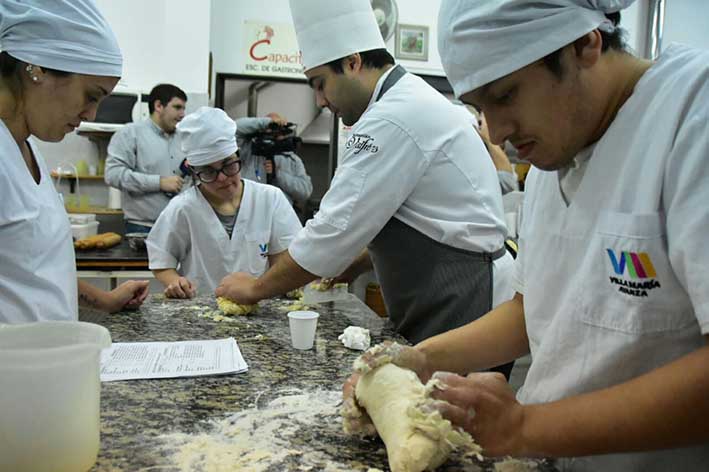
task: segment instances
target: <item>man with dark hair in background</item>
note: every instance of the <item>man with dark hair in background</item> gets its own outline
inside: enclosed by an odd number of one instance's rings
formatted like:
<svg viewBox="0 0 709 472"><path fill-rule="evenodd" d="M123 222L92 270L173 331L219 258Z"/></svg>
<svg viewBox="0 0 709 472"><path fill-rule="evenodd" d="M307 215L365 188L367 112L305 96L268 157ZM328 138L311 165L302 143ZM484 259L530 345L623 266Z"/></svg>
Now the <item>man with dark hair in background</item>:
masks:
<svg viewBox="0 0 709 472"><path fill-rule="evenodd" d="M226 277L216 293L245 304L299 287L319 276L349 280L373 266L379 280L389 316L398 331L413 343L468 323L511 296L509 288L512 260L504 247L506 232L500 187L493 165L479 136L450 101L418 77L397 66L385 46L368 0L291 0L291 10L309 84L314 89L317 104L341 116L344 124L352 127L339 167L316 215L294 239L283 258L257 280L241 272ZM502 369L507 376L512 367L510 363Z"/></svg>
<svg viewBox="0 0 709 472"><path fill-rule="evenodd" d="M176 86L169 84L159 84L151 90L148 104L150 117L144 121L128 124L113 135L108 147L108 157L106 162L105 179L107 184L122 190L122 205L126 222L126 233L137 232L147 233L172 196L182 190L183 178L180 168L183 158L179 143L175 138L176 125L184 118L187 98L186 93Z"/></svg>

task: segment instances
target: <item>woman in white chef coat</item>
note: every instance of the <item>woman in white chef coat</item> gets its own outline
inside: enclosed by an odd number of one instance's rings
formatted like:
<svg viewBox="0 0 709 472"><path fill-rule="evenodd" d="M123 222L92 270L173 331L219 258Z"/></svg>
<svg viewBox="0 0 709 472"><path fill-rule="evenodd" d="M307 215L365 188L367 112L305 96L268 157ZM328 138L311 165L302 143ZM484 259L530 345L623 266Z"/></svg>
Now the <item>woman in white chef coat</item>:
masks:
<svg viewBox="0 0 709 472"><path fill-rule="evenodd" d="M15 323L43 320L77 320L78 302L109 311L139 306L147 295L147 282L127 282L111 292L106 292L81 281L77 282L75 259L69 222L46 165L36 149L28 139L30 135L45 141L58 142L82 122L93 120L99 102L110 93L121 75L122 57L115 39L108 25L90 0L17 1L3 0L0 6L0 176L0 322Z"/></svg>
<svg viewBox="0 0 709 472"><path fill-rule="evenodd" d="M632 2L627 0L502 0L443 0L438 25L441 60L457 96L485 112L492 141L499 144L508 138L534 167L528 176L515 280L516 298L469 325L421 343L414 349L397 349L425 379L434 371L467 372L531 353L532 363L522 388L516 396L495 374L437 375L443 384L436 397L445 416L471 433L489 455L556 456L561 470L604 471L706 471L709 463L709 295L707 236L709 232L709 79L709 52L672 44L652 63L624 51L617 28L618 10Z"/></svg>
<svg viewBox="0 0 709 472"><path fill-rule="evenodd" d="M241 162L237 154L236 124L222 109L202 107L178 123L177 130L182 148L197 184L173 199L162 213L151 230L147 242L150 268L158 279L166 286L165 295L174 298L192 298L198 289L211 293L226 275L240 270L258 277L284 253L295 235L302 227L296 214L280 188L242 179L240 174Z"/></svg>

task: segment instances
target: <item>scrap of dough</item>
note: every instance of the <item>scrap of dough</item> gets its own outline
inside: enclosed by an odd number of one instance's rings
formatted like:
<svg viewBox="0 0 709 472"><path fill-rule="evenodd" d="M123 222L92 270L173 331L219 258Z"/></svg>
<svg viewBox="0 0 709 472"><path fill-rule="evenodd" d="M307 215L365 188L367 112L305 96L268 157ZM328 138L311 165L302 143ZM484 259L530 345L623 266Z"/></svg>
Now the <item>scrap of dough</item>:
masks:
<svg viewBox="0 0 709 472"><path fill-rule="evenodd" d="M339 289L344 287L348 287L346 283L338 283L331 285L321 282L312 282L310 285L311 288L316 291L325 291L333 289Z"/></svg>
<svg viewBox="0 0 709 472"><path fill-rule="evenodd" d="M238 304L226 298L222 297L217 297L217 304L219 308L224 314L229 315L247 315L253 312L257 309L258 305L244 305Z"/></svg>
<svg viewBox="0 0 709 472"><path fill-rule="evenodd" d="M304 291L302 287L290 291L285 294L285 297L289 299L298 300L302 299Z"/></svg>
<svg viewBox="0 0 709 472"><path fill-rule="evenodd" d="M431 402L430 393L433 384L423 385L413 371L399 367L393 364L385 364L370 371L359 379L355 392L357 402L366 409L386 447L391 472L418 472L435 469L445 461L453 450L463 447L471 452L479 454L482 450L473 440L468 433L456 428L435 409L425 409L426 403Z"/></svg>

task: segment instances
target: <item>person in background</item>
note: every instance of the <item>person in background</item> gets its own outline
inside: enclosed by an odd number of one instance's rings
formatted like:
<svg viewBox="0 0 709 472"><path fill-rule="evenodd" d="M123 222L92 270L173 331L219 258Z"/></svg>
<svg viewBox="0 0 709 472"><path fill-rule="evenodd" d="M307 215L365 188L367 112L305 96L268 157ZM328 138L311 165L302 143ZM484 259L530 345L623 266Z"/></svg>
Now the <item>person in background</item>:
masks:
<svg viewBox="0 0 709 472"><path fill-rule="evenodd" d="M435 371L466 373L531 353L532 363L518 396L496 374L438 374L441 388L435 395L444 416L471 433L489 456L555 456L561 470L598 471L706 471L709 461L709 292L707 237L709 233L709 79L709 52L672 44L653 62L636 57L625 49L619 27L620 9L632 3L628 0L503 0L442 0L438 28L442 63L458 97L484 112L493 144L510 140L519 150L519 157L530 162L515 279L516 297L473 323L410 348L394 349L394 362L405 361L425 380Z"/></svg>
<svg viewBox="0 0 709 472"><path fill-rule="evenodd" d="M184 118L187 96L181 89L171 84L159 84L151 90L148 104L150 117L140 122L127 124L113 135L109 143L105 171L105 180L107 184L122 190L122 206L125 217L127 233L148 233L157 218L173 196L181 191L184 183L184 176L181 168L184 158L175 136L176 125Z"/></svg>
<svg viewBox="0 0 709 472"><path fill-rule="evenodd" d="M313 188L311 180L300 157L294 152L288 152L276 154L272 162L263 156L255 155L252 151L251 138L258 133L266 133L273 130L272 125L285 126L288 121L276 113L270 113L265 118L249 117L244 117L236 120L237 130L237 141L240 151L240 155L243 165L241 170L242 178L267 184L270 175L274 176L271 184L281 189L291 203L296 202L302 207L311 195Z"/></svg>
<svg viewBox="0 0 709 472"><path fill-rule="evenodd" d="M390 318L398 332L414 343L470 322L512 295L509 284L513 260L504 247L506 232L501 194L495 170L479 136L455 110L452 103L418 77L395 65L392 56L387 52L368 0L292 0L290 5L309 83L314 90L318 105L340 115L345 125L353 127L339 167L317 214L295 238L284 257L258 280L249 274L233 274L225 278L215 293L245 304L295 289L318 277L335 277L347 272L352 277L374 266ZM511 364L501 368L509 375Z"/></svg>
<svg viewBox="0 0 709 472"><path fill-rule="evenodd" d="M236 123L221 109L202 107L188 116L177 126L177 132L196 186L187 189L171 201L155 223L147 239L150 269L165 286L165 295L172 298L193 298L198 289L211 293L226 275L240 270L258 277L282 257L295 235L302 227L293 209L281 191L272 186L242 179L240 174L241 162L237 154Z"/></svg>
<svg viewBox="0 0 709 472"><path fill-rule="evenodd" d="M0 323L18 323L47 320L77 320L79 303L107 311L139 307L147 295L147 282L128 281L108 293L77 279L75 257L69 220L52 182L47 166L29 137L51 142L59 142L83 121L93 121L99 103L114 88L121 74L122 56L112 31L91 0L18 1L4 0L0 3L0 165L0 280Z"/></svg>
<svg viewBox="0 0 709 472"><path fill-rule="evenodd" d="M490 141L489 130L484 115L481 114L476 128L488 151L495 167L497 171L498 177L503 195L513 191L519 190L518 181L513 167L505 151L502 146L494 144Z"/></svg>
<svg viewBox="0 0 709 472"><path fill-rule="evenodd" d="M500 146L492 145L490 142L487 127L483 116L472 108L467 106L459 100L453 100L452 103L456 105L455 109L467 121L475 128L483 142L491 158L497 172L501 190L503 195L510 192L518 189L516 177L512 166L505 152Z"/></svg>

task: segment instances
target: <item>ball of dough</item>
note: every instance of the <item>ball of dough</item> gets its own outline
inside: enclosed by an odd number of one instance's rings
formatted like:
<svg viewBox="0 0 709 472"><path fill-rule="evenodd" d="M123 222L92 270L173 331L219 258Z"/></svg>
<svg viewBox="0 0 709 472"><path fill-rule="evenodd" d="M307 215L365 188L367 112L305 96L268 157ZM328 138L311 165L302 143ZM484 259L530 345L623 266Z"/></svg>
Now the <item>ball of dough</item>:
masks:
<svg viewBox="0 0 709 472"><path fill-rule="evenodd" d="M238 304L226 298L222 297L217 297L217 304L219 308L224 314L229 315L247 315L253 313L257 309L258 305L246 305Z"/></svg>

